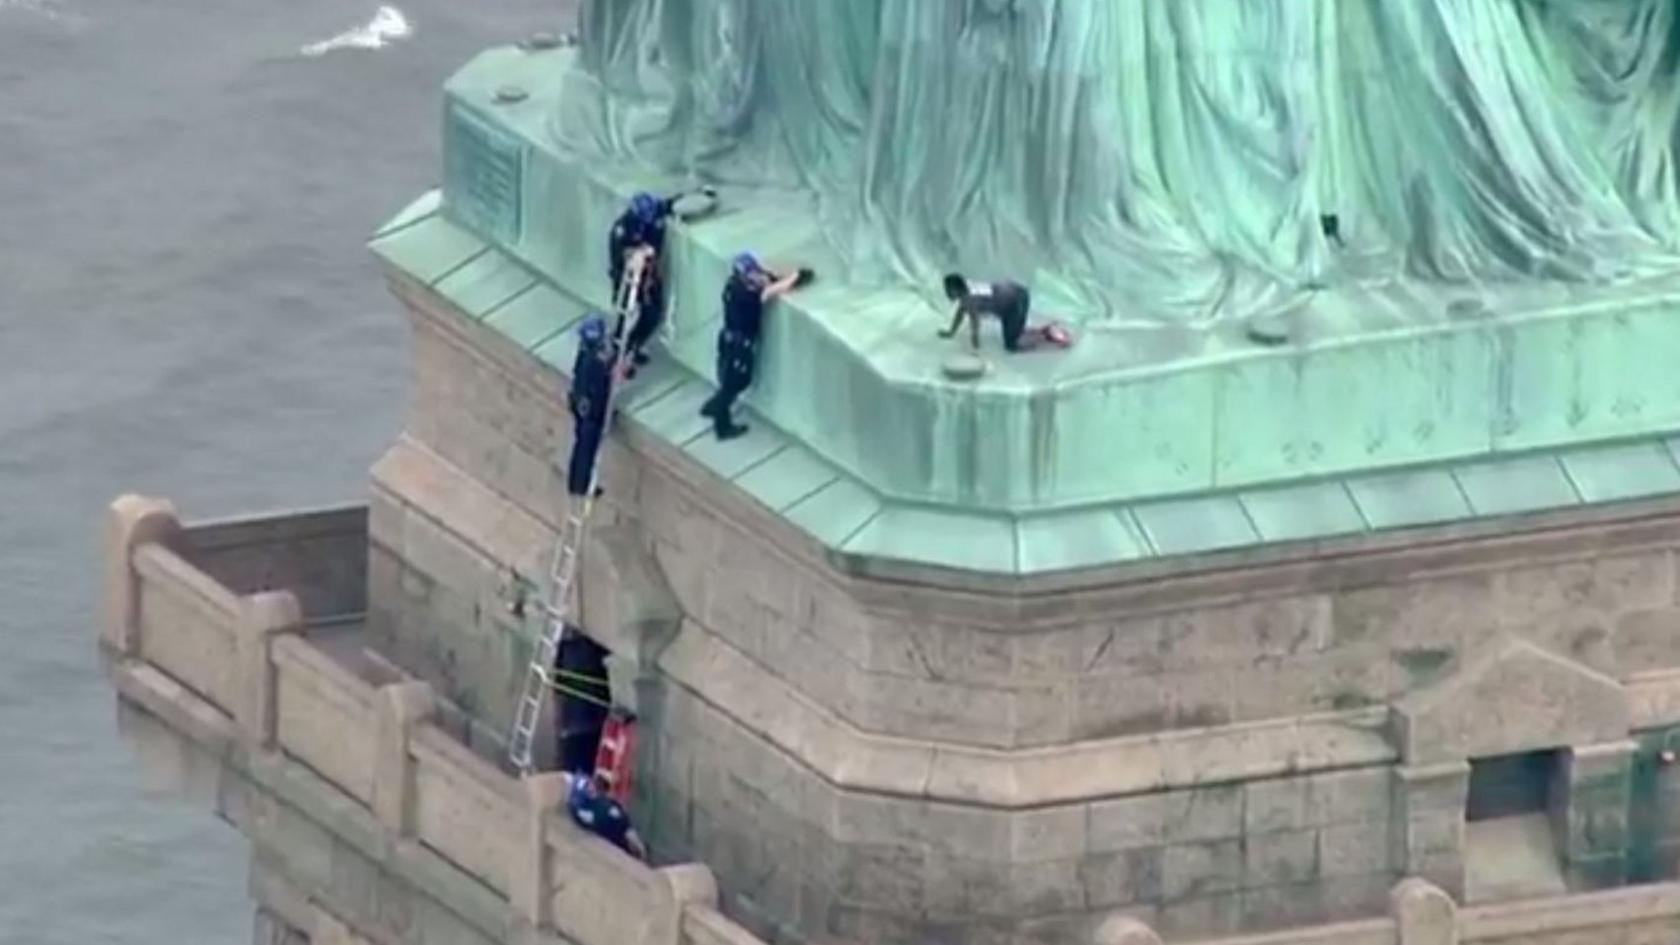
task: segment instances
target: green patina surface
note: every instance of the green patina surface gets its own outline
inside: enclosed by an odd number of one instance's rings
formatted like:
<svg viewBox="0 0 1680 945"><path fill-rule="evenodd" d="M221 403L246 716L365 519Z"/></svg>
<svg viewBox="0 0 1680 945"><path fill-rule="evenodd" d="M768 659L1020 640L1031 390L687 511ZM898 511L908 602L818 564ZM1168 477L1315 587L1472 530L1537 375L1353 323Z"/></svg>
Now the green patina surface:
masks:
<svg viewBox="0 0 1680 945"><path fill-rule="evenodd" d="M1666 751L1680 751L1680 728L1665 728L1635 734L1638 746L1628 770L1630 802L1627 814L1627 838L1626 851L1629 882L1654 882L1664 877L1664 868L1660 856L1660 844L1679 841L1669 819L1676 796L1663 792L1664 772L1673 770L1661 757Z"/></svg>
<svg viewBox="0 0 1680 945"><path fill-rule="evenodd" d="M1673 469L1653 446L1553 463L1506 460L1524 452L1680 430L1680 374L1668 366L1680 346L1680 280L1658 275L1611 288L1566 282L1444 286L1408 281L1376 287L1356 280L1294 300L1296 338L1284 348L1256 347L1233 321L1195 330L1172 324L1090 323L1073 349L1004 356L992 330L985 339L993 370L979 382L951 382L939 370L953 347L932 337L944 319L923 285L827 277L776 307L748 403L785 433L890 504L1007 521L1084 521L1087 515L1045 519L1041 514L1170 499L1119 525L1085 526L1084 542L1111 547L1134 529L1160 553L1185 549L1181 533L1205 530L1197 545L1451 520L1483 507L1515 512L1583 495L1590 501L1662 489ZM629 193L640 188L675 188L680 182L628 163L584 159L564 148L551 127L564 95L582 96L572 52L505 49L486 53L454 77L447 90L443 212L500 253L458 263L469 311L509 291L517 261L586 306L608 306L604 233ZM674 228L666 247L671 293L669 352L697 378L709 377L726 259L745 247L766 258L814 263L820 272L850 272L818 229L821 208L809 193L724 186L721 213ZM542 328L548 293L509 300L492 322L522 341ZM901 518L886 511L854 538L873 548ZM673 415L692 389L672 393L673 431L691 436L699 427ZM1485 461L1459 480L1430 463ZM529 94L515 103L497 102L495 91L512 84ZM726 472L745 461L731 448L719 460ZM454 245L440 237L437 254L452 257ZM1244 491L1263 497L1245 505L1233 497ZM1317 481L1352 476L1345 488ZM1474 300L1477 315L1453 303Z"/></svg>
<svg viewBox="0 0 1680 945"><path fill-rule="evenodd" d="M626 388L620 401L630 422L665 440L831 548L846 552L976 571L1031 574L1274 542L1356 534L1415 524L1559 508L1680 491L1680 437L1658 433L1604 444L1537 450L1511 457L1440 461L1414 469L1370 471L1267 486L1206 490L1190 495L1095 502L1076 509L1014 510L920 503L885 493L761 415L752 419L752 433L728 443L717 443L696 411L711 389L709 378L680 361L661 357ZM561 289L546 274L455 221L434 192L423 197L379 231L371 246L389 264L440 293L465 315L504 335L558 372L569 371L576 343L571 329L593 303Z"/></svg>

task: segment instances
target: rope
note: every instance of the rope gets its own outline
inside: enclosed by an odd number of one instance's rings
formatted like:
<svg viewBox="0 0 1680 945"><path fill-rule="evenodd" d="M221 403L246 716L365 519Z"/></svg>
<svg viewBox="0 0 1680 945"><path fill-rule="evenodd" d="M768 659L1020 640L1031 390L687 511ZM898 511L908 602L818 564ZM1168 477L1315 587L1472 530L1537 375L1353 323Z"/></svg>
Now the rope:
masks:
<svg viewBox="0 0 1680 945"><path fill-rule="evenodd" d="M615 707L610 701L603 700L591 694L572 689L550 678L545 678L548 687L562 695L572 698L610 710Z"/></svg>
<svg viewBox="0 0 1680 945"><path fill-rule="evenodd" d="M597 677L584 673L561 669L550 670L550 675L573 679L578 681L598 684L604 687L610 687L610 681L605 677Z"/></svg>

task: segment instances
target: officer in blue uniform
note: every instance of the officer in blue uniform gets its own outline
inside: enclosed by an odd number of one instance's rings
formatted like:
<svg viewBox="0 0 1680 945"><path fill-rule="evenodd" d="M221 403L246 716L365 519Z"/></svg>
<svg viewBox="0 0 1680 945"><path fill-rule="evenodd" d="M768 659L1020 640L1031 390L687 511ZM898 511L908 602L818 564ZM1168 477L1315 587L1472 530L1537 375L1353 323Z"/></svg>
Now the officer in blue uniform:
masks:
<svg viewBox="0 0 1680 945"><path fill-rule="evenodd" d="M645 861L647 853L645 844L631 823L628 814L622 806L608 794L605 786L598 777L575 774L568 776L571 782L567 800L567 805L574 821L581 827L606 840L637 859Z"/></svg>
<svg viewBox="0 0 1680 945"><path fill-rule="evenodd" d="M715 435L722 441L747 433L747 425L733 423L731 413L735 400L750 387L753 379L765 305L810 279L812 271L805 269L786 274L777 274L763 268L750 253L742 253L736 256L722 296L724 317L718 340L717 382L719 390L701 407L700 414L713 419Z"/></svg>
<svg viewBox="0 0 1680 945"><path fill-rule="evenodd" d="M649 359L643 348L663 322L665 303L662 262L667 225L681 196L661 198L645 191L633 196L628 206L613 224L609 240L609 274L616 302L624 287L623 282L631 258L640 252L647 256L638 298L638 318L627 339L622 313L614 329L614 342L627 345L633 365L645 365ZM704 187L699 193L715 199L716 191Z"/></svg>
<svg viewBox="0 0 1680 945"><path fill-rule="evenodd" d="M631 258L640 252L647 256L638 297L639 318L626 340L624 318L622 312L614 328L614 342L627 345L634 365L647 364L648 357L642 349L658 328L663 319L664 301L660 256L663 250L667 223L673 212L675 198L662 198L643 192L633 196L628 206L613 224L609 239L610 277L616 303L624 289L624 278Z"/></svg>
<svg viewBox="0 0 1680 945"><path fill-rule="evenodd" d="M568 491L572 496L586 496L589 492L597 455L606 426L608 402L611 392L614 355L612 347L606 343L604 318L597 314L592 314L583 320L578 329L580 343L573 369L568 404L574 420L574 439L568 470Z"/></svg>

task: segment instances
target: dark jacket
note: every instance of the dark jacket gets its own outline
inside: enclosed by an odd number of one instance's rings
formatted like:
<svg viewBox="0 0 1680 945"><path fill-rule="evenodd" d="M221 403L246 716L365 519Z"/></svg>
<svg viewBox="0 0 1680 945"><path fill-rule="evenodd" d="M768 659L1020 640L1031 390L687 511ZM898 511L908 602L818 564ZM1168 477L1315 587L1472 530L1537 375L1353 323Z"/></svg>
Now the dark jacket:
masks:
<svg viewBox="0 0 1680 945"><path fill-rule="evenodd" d="M657 253L663 252L667 221L673 212L674 199L661 199L659 203L659 209L651 221L642 219L631 209L625 210L618 218L612 228L609 240L609 259L611 280L615 286L621 281L627 252L638 247L650 247Z"/></svg>
<svg viewBox="0 0 1680 945"><path fill-rule="evenodd" d="M602 343L581 345L574 365L568 404L574 417L579 422L603 422L606 416L611 386L612 363L609 352Z"/></svg>

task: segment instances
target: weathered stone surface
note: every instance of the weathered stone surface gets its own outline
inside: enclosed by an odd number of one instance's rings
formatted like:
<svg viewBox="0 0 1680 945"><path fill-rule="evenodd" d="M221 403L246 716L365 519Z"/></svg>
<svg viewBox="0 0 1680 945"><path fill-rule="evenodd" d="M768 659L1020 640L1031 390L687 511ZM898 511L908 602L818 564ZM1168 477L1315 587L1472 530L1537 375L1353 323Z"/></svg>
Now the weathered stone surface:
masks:
<svg viewBox="0 0 1680 945"><path fill-rule="evenodd" d="M1217 668L1207 671L1164 676L1166 728L1197 728L1221 726L1232 722L1236 717L1236 688L1237 678L1236 671Z"/></svg>
<svg viewBox="0 0 1680 945"><path fill-rule="evenodd" d="M435 711L435 696L430 684L418 681L387 685L378 691L374 706L375 734L375 757L371 807L382 824L400 835L411 835L413 823L413 763L408 751L408 739L415 726L429 719Z"/></svg>
<svg viewBox="0 0 1680 945"><path fill-rule="evenodd" d="M1405 820L1402 830L1406 851L1411 858L1430 853L1458 853L1462 851L1464 840L1464 821L1462 812L1445 810L1427 810L1414 813Z"/></svg>
<svg viewBox="0 0 1680 945"><path fill-rule="evenodd" d="M242 685L235 713L242 735L254 745L266 747L273 742L277 715L275 674L271 658L271 642L277 635L302 632L303 626L302 612L297 598L288 591L270 591L242 597L235 646L241 666Z"/></svg>
<svg viewBox="0 0 1680 945"><path fill-rule="evenodd" d="M1668 606L1625 613L1616 619L1613 643L1618 669L1623 673L1672 669L1680 665L1680 608Z"/></svg>
<svg viewBox="0 0 1680 945"><path fill-rule="evenodd" d="M1202 939L1233 935L1241 930L1242 924L1244 893L1235 891L1202 896L1180 901L1163 903L1154 926L1167 941Z"/></svg>
<svg viewBox="0 0 1680 945"><path fill-rule="evenodd" d="M1618 681L1515 638L1507 637L1492 644L1449 679L1398 702L1395 708L1404 757L1410 765L1510 754L1561 745L1601 742L1625 737L1629 725L1626 693Z"/></svg>
<svg viewBox="0 0 1680 945"><path fill-rule="evenodd" d="M138 579L133 569L132 554L136 548L151 542L167 543L177 538L180 532L180 524L173 505L166 500L127 494L115 500L107 513L104 565L102 640L114 651L125 656L137 656L140 651L138 598Z"/></svg>
<svg viewBox="0 0 1680 945"><path fill-rule="evenodd" d="M1013 864L1008 870L1008 895L1004 898L1011 916L1033 916L1081 911L1085 906L1079 860L1066 859L1062 860Z"/></svg>
<svg viewBox="0 0 1680 945"><path fill-rule="evenodd" d="M1242 830L1242 794L1239 784L1135 796L1090 804L1089 848L1094 852L1105 852L1241 836Z"/></svg>
<svg viewBox="0 0 1680 945"><path fill-rule="evenodd" d="M986 747L1008 747L1014 742L1009 699L997 697L989 698L961 684L870 674L860 674L853 678L855 723L866 730L885 734L917 736L934 740Z"/></svg>
<svg viewBox="0 0 1680 945"><path fill-rule="evenodd" d="M1457 945L1459 940L1456 904L1444 891L1419 878L1408 878L1396 885L1391 897L1391 910L1399 928L1399 945Z"/></svg>
<svg viewBox="0 0 1680 945"><path fill-rule="evenodd" d="M1443 811L1461 817L1467 798L1470 770L1470 765L1462 760L1422 766L1404 766L1394 769L1397 815L1414 816L1421 811Z"/></svg>
<svg viewBox="0 0 1680 945"><path fill-rule="evenodd" d="M1244 785L1244 832L1250 834L1289 830L1331 824L1387 820L1392 790L1392 771L1385 767L1314 775L1251 781Z"/></svg>
<svg viewBox="0 0 1680 945"><path fill-rule="evenodd" d="M1543 624L1561 614L1583 611L1614 615L1633 610L1671 605L1674 600L1673 569L1668 551L1561 563L1509 571L1504 578L1504 590L1500 609L1503 625L1518 630Z"/></svg>
<svg viewBox="0 0 1680 945"><path fill-rule="evenodd" d="M253 945L313 945L306 930L287 923L283 918L265 909L258 909L255 914L253 930Z"/></svg>
<svg viewBox="0 0 1680 945"><path fill-rule="evenodd" d="M1243 885L1247 887L1283 886L1306 883L1318 877L1320 871L1318 834L1312 830L1293 830L1263 834L1247 834L1244 839Z"/></svg>
<svg viewBox="0 0 1680 945"><path fill-rule="evenodd" d="M1317 921L1336 922L1367 918L1382 913L1397 875L1393 870L1385 870L1379 873L1361 876L1324 877L1316 886L1315 898L1318 908Z"/></svg>
<svg viewBox="0 0 1680 945"><path fill-rule="evenodd" d="M1381 822L1369 822L1326 826L1319 832L1319 869L1324 876L1344 876L1373 874L1386 871L1390 865L1388 837L1390 826L1386 820Z"/></svg>
<svg viewBox="0 0 1680 945"><path fill-rule="evenodd" d="M1162 848L1154 847L1088 855L1080 861L1079 876L1088 908L1101 908L1155 902L1162 895L1162 869L1164 852Z"/></svg>
<svg viewBox="0 0 1680 945"><path fill-rule="evenodd" d="M836 877L836 890L841 900L902 914L913 914L925 909L929 876L926 851L922 848L889 844L843 844L837 848L839 867Z"/></svg>
<svg viewBox="0 0 1680 945"><path fill-rule="evenodd" d="M1431 578L1347 590L1335 595L1332 606L1335 643L1341 645L1376 642L1398 650L1432 649L1451 652L1465 641L1483 636L1499 623L1498 575L1487 573Z"/></svg>
<svg viewBox="0 0 1680 945"><path fill-rule="evenodd" d="M1009 813L981 808L919 801L903 798L845 792L836 797L832 835L843 842L873 844L912 843L961 857L1002 862L1009 860L1011 822Z"/></svg>
<svg viewBox="0 0 1680 945"><path fill-rule="evenodd" d="M1240 841L1228 840L1166 847L1163 857L1163 898L1169 902L1204 897L1240 888L1243 872L1243 855Z"/></svg>
<svg viewBox="0 0 1680 945"><path fill-rule="evenodd" d="M1272 599L1170 615L1162 619L1161 653L1164 670L1198 669L1213 664L1251 665L1260 659L1281 659L1316 652L1330 645L1333 611L1328 597L1320 595Z"/></svg>
<svg viewBox="0 0 1680 945"><path fill-rule="evenodd" d="M1087 813L1085 807L1078 805L1063 806L1018 812L1008 817L1011 834L1010 857L1016 862L1033 862L1077 858L1084 854L1087 848Z"/></svg>
<svg viewBox="0 0 1680 945"><path fill-rule="evenodd" d="M1166 688L1161 680L1146 677L1110 676L1092 676L1077 680L1073 685L1072 733L1076 739L1111 738L1157 731L1166 726Z"/></svg>

